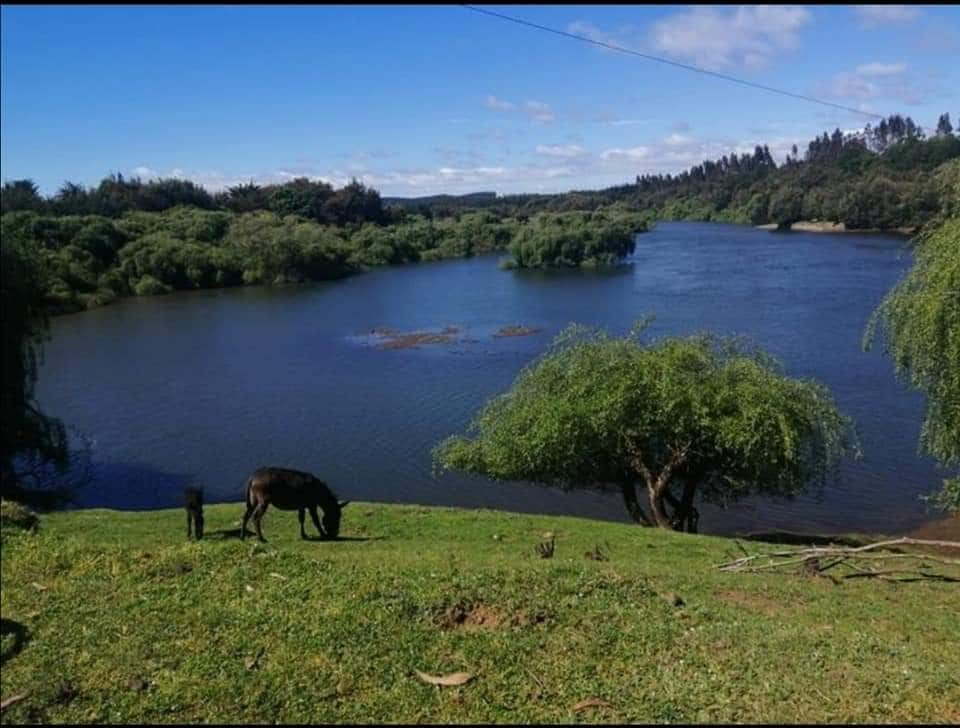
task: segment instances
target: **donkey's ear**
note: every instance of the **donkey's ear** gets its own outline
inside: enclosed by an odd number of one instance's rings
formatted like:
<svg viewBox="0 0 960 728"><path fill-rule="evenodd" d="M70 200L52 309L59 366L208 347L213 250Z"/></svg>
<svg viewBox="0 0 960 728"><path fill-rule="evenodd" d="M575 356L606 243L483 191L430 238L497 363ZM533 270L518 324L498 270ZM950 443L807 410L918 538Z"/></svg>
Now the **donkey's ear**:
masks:
<svg viewBox="0 0 960 728"><path fill-rule="evenodd" d="M346 500L348 501L339 501L339 505L342 509L352 501Z"/></svg>

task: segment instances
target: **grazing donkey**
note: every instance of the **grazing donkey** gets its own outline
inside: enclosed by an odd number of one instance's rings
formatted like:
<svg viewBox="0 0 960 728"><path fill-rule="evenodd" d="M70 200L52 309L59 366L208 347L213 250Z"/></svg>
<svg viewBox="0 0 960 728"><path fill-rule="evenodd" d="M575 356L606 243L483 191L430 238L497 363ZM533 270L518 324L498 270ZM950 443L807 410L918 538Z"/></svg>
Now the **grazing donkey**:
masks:
<svg viewBox="0 0 960 728"><path fill-rule="evenodd" d="M184 492L185 507L187 515L187 537L191 539L191 531L195 532L197 540L202 540L204 519L203 514L203 494L202 490L195 488L187 488Z"/></svg>
<svg viewBox="0 0 960 728"><path fill-rule="evenodd" d="M245 539L248 520L253 517L257 535L260 541L265 541L261 529L261 522L267 507L271 504L282 510L298 510L301 538L307 538L304 528L305 511L309 511L314 524L323 539L337 538L339 531L342 510L350 501L340 501L324 482L309 473L274 467L266 467L256 470L247 482L245 499L246 507L241 529L241 539ZM318 505L323 511L322 525L317 513Z"/></svg>

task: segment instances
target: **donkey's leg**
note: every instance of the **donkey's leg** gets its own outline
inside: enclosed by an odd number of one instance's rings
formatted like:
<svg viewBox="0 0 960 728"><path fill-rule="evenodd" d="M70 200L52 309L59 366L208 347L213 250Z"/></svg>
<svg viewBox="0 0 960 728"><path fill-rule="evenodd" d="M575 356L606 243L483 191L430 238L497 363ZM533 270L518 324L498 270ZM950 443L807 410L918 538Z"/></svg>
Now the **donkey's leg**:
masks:
<svg viewBox="0 0 960 728"><path fill-rule="evenodd" d="M262 542L266 541L262 535L261 524L263 517L268 506L267 502L262 502L256 509L253 517L254 519L255 529L259 540Z"/></svg>
<svg viewBox="0 0 960 728"><path fill-rule="evenodd" d="M305 519L305 508L301 507L298 511L298 516L300 527L300 534L302 540L307 538L304 527Z"/></svg>
<svg viewBox="0 0 960 728"><path fill-rule="evenodd" d="M247 524L249 520L255 509L255 508L252 504L248 502L246 506L246 511L243 518L242 522L241 533L241 540L244 540L247 534Z"/></svg>
<svg viewBox="0 0 960 728"><path fill-rule="evenodd" d="M190 510L187 510L187 533L188 541L191 537L192 533L192 514Z"/></svg>
<svg viewBox="0 0 960 728"><path fill-rule="evenodd" d="M326 536L325 532L322 527L319 519L317 511L317 507L314 505L309 507L311 518L317 530L322 538Z"/></svg>

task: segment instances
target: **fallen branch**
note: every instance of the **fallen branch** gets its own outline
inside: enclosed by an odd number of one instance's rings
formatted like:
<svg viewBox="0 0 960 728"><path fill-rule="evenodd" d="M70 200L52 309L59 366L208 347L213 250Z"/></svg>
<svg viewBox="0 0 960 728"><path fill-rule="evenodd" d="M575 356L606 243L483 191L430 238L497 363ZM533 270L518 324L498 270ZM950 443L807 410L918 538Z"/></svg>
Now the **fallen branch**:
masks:
<svg viewBox="0 0 960 728"><path fill-rule="evenodd" d="M4 710L8 707L26 698L28 695L27 693L23 693L15 695L3 700L0 704L0 711Z"/></svg>
<svg viewBox="0 0 960 728"><path fill-rule="evenodd" d="M932 546L943 548L960 549L960 542L926 540L905 537L897 539L878 542L857 547L830 546L783 550L767 553L749 554L738 541L745 556L714 566L721 571L754 573L788 569L793 566L806 573L819 574L839 566L845 567L857 573L844 574L843 578L877 578L896 581L905 580L890 578L896 575L908 575L913 577L951 581L960 581L958 577L915 568L896 568L896 564L890 564L891 568L880 570L870 567L873 562L887 562L903 560L920 560L920 568L928 564L940 564L952 567L960 567L960 559L945 558L925 553L895 551L897 546ZM882 549L892 550L896 553L872 553Z"/></svg>

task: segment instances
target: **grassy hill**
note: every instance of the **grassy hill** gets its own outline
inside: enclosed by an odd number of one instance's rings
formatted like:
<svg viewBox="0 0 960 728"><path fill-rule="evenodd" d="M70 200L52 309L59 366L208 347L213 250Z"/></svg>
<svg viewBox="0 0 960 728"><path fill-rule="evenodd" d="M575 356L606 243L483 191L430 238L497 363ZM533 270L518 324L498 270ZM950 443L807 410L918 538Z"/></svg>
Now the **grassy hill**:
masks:
<svg viewBox="0 0 960 728"><path fill-rule="evenodd" d="M733 541L580 519L425 507L354 503L344 513L343 541L300 541L295 514L271 509L263 522L267 545L237 539L241 504L207 507L205 540L187 543L184 511L132 512L93 510L47 514L36 532L21 531L4 518L2 554L3 700L26 692L26 697L3 710L2 722L641 722L960 722L960 587L955 583L925 581L902 583L781 574L720 573L712 566L740 553ZM473 677L461 687L436 687L418 679L415 669L435 676L464 671ZM555 536L556 554L547 560L534 551L549 532Z"/></svg>

